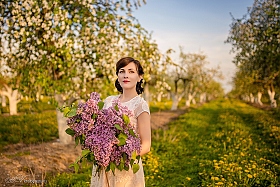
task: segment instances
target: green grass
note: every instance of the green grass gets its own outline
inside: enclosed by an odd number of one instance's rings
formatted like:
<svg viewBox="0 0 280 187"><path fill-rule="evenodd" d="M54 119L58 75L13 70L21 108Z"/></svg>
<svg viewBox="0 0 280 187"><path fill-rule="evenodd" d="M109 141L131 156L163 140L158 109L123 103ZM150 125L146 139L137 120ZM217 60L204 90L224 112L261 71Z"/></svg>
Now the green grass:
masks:
<svg viewBox="0 0 280 187"><path fill-rule="evenodd" d="M74 187L86 187L90 186L90 184L92 165L90 164L86 164L80 172L76 174L74 173L60 173L54 176L49 175L47 178L46 187L65 187L69 186Z"/></svg>
<svg viewBox="0 0 280 187"><path fill-rule="evenodd" d="M265 111L258 109L236 100L217 100L210 103L207 103L181 116L175 121L169 124L168 130L154 130L152 133L152 151L143 157L144 166L146 181L146 186L165 186L169 187L182 186L252 186L279 186L280 182L279 173L280 175L280 118L279 109L269 111ZM18 116L0 117L0 146L20 142L27 143L47 141L53 138L57 138L57 124L55 116L55 111L50 111L37 114L29 114ZM52 175L48 175L46 186L56 187L57 186L89 186L92 165L88 164L78 173L65 173ZM158 111L168 109L171 103L165 102L161 102L151 107L151 111Z"/></svg>
<svg viewBox="0 0 280 187"><path fill-rule="evenodd" d="M172 102L173 101L164 99L160 102L150 102L150 110L151 114L153 112L165 111L169 111L171 109L172 105ZM184 107L185 103L185 101L183 98L179 103L178 107L179 109L183 107Z"/></svg>
<svg viewBox="0 0 280 187"><path fill-rule="evenodd" d="M58 130L55 111L45 111L47 112L32 114L27 114L15 116L1 116L0 119L0 150L2 150L4 146L10 144L23 143L27 144L34 143L38 143L52 140L58 138Z"/></svg>
<svg viewBox="0 0 280 187"><path fill-rule="evenodd" d="M280 182L279 173L280 175L280 159L279 142L280 138L279 133L280 122L273 116L267 112L252 107L239 101L219 100L207 104L188 113L183 115L176 121L171 123L167 131L159 130L153 132L153 150L149 157L156 158L156 164L154 164L147 159L143 161L150 162L146 166L146 172L147 186L277 186Z"/></svg>

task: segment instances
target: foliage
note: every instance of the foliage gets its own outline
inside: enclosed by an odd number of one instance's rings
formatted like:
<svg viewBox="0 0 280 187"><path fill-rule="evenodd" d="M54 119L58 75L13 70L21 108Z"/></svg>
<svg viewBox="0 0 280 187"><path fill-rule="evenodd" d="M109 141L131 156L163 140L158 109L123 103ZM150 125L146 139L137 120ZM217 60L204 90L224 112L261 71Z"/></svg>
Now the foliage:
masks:
<svg viewBox="0 0 280 187"><path fill-rule="evenodd" d="M280 68L280 58L279 54L280 48L280 14L279 10L280 4L278 0L255 0L251 8L248 8L247 14L240 19L233 18L233 22L232 22L229 35L226 42L232 44L232 50L235 54L234 63L252 80L248 82L260 83L259 87L270 87L273 92L275 86L280 87L276 80L279 79ZM239 88L239 85L235 86Z"/></svg>
<svg viewBox="0 0 280 187"><path fill-rule="evenodd" d="M26 114L18 116L1 116L0 121L1 126L0 127L0 133L1 131L0 140L0 146L1 150L5 145L11 144L22 143L28 144L33 143L38 143L53 140L58 138L57 126L56 119L55 111L46 111L46 112L34 114Z"/></svg>

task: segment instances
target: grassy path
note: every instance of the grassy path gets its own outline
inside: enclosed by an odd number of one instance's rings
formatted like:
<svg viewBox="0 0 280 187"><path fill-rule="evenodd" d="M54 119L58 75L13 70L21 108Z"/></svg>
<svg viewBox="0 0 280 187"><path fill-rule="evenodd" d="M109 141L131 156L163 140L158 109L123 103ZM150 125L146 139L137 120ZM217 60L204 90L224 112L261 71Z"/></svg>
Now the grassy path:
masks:
<svg viewBox="0 0 280 187"><path fill-rule="evenodd" d="M147 186L252 186L280 186L280 166L280 123L279 116L273 115L269 112L260 110L238 101L224 100L219 100L207 104L190 112L183 115L177 120L171 123L168 130L159 130L153 131L153 151L144 158L146 172Z"/></svg>

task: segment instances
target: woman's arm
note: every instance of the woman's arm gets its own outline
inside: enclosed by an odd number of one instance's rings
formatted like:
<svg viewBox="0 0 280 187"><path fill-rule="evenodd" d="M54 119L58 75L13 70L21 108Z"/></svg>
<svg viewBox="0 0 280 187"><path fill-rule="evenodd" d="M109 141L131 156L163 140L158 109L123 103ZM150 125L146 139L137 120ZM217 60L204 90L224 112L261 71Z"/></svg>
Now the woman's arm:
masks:
<svg viewBox="0 0 280 187"><path fill-rule="evenodd" d="M147 112L143 112L138 116L137 121L139 133L141 140L141 144L142 150L141 148L140 156L141 156L149 152L150 151L151 143L151 129L150 120L150 116Z"/></svg>

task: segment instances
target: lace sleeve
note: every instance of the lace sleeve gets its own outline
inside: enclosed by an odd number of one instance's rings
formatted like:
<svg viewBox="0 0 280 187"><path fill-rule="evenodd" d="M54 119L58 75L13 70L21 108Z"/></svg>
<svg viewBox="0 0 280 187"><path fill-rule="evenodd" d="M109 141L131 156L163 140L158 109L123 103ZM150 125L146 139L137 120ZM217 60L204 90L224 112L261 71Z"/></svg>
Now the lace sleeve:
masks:
<svg viewBox="0 0 280 187"><path fill-rule="evenodd" d="M103 100L104 104L103 108L107 108L111 106L112 101L114 98L114 96L108 96L107 98Z"/></svg>
<svg viewBox="0 0 280 187"><path fill-rule="evenodd" d="M137 108L136 106L135 113L135 117L137 118L141 113L146 112L149 114L150 114L150 110L148 105L146 101L142 100L140 104L139 104Z"/></svg>

